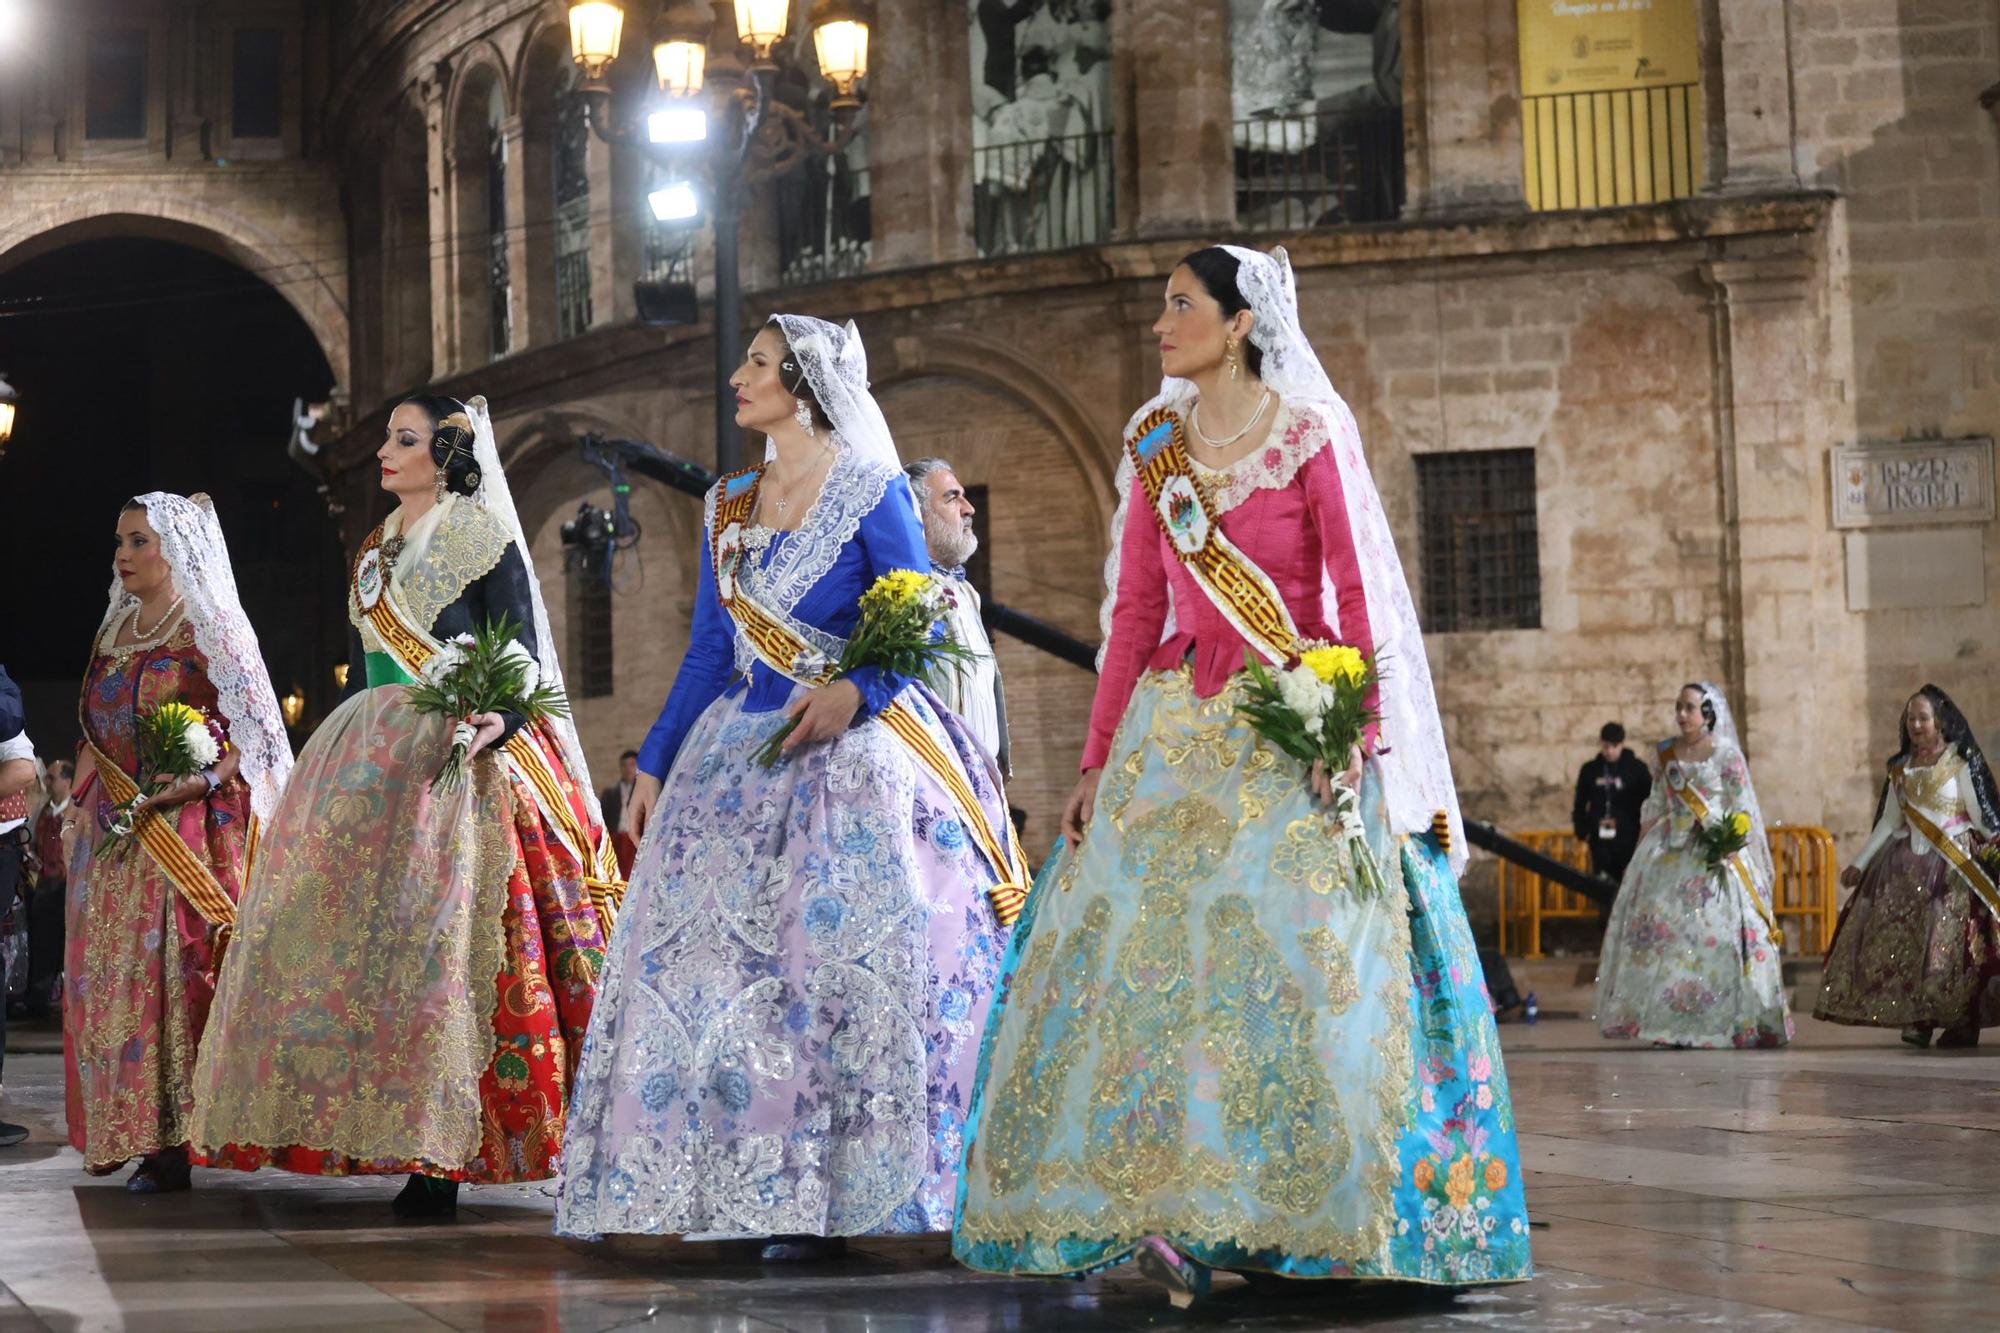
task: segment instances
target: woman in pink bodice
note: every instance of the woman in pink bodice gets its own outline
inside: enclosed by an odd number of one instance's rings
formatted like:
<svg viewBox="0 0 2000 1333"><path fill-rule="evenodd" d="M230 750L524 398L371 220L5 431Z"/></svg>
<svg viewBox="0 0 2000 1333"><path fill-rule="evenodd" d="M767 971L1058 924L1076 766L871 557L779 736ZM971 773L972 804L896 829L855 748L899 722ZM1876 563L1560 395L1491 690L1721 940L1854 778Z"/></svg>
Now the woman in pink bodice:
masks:
<svg viewBox="0 0 2000 1333"><path fill-rule="evenodd" d="M1417 620L1354 424L1299 328L1296 290L1285 254L1214 247L1192 254L1170 274L1158 322L1164 388L1128 428L1107 580L1106 641L1081 778L1064 811L1065 844L1046 867L1013 938L967 1118L954 1251L965 1264L993 1272L1081 1275L1134 1258L1182 1304L1201 1297L1213 1267L1284 1279L1386 1278L1453 1285L1525 1279L1532 1270L1511 1104L1472 938L1457 894L1458 810ZM1240 716L1246 658L1287 667L1312 640L1346 643L1378 663L1378 716L1342 773L1288 758ZM1363 874L1345 852L1355 816L1335 787L1357 792L1359 826L1381 875Z"/></svg>

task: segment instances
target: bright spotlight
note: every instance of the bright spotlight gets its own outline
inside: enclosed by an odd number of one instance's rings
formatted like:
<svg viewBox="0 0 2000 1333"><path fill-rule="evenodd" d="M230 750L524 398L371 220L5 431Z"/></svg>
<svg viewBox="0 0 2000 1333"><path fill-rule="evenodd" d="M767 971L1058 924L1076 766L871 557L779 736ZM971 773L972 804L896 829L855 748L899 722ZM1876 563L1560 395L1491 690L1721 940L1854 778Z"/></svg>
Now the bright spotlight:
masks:
<svg viewBox="0 0 2000 1333"><path fill-rule="evenodd" d="M649 140L656 144L693 143L705 140L707 133L706 110L696 106L674 105L651 113L647 119Z"/></svg>
<svg viewBox="0 0 2000 1333"><path fill-rule="evenodd" d="M662 222L683 221L695 218L699 212L698 198L692 184L687 182L677 182L652 192L648 197L650 206L656 219Z"/></svg>

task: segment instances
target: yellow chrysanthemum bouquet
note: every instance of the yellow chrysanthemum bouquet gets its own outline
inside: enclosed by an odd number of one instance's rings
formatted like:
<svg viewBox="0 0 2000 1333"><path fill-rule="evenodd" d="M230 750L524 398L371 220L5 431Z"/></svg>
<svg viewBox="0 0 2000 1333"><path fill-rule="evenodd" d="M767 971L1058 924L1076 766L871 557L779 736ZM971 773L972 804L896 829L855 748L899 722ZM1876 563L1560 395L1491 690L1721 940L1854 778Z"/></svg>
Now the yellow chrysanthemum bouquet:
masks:
<svg viewBox="0 0 2000 1333"><path fill-rule="evenodd" d="M935 682L943 668L974 661L979 655L950 637L935 637L935 629L950 607L950 595L940 582L927 573L897 568L878 577L860 599L861 617L834 667L833 679L867 667ZM793 718L777 731L755 756L766 767L774 767L781 757L781 744L797 727L799 719Z"/></svg>
<svg viewBox="0 0 2000 1333"><path fill-rule="evenodd" d="M1752 828L1752 820L1746 812L1738 811L1701 822L1695 826L1694 835L1702 851L1705 862L1710 869L1720 868L1729 858L1746 847Z"/></svg>
<svg viewBox="0 0 2000 1333"><path fill-rule="evenodd" d="M117 842L132 835L136 828L139 802L188 777L198 774L217 763L228 748L227 733L220 721L176 697L137 715L135 733L139 773L144 776L137 797L114 810L106 833L95 850L101 856Z"/></svg>
<svg viewBox="0 0 2000 1333"><path fill-rule="evenodd" d="M1372 896L1387 889L1380 867L1366 842L1357 793L1336 779L1347 769L1350 753L1380 716L1367 699L1378 678L1374 662L1353 646L1307 641L1294 665L1275 673L1253 654L1246 654L1245 700L1237 709L1257 733L1279 749L1309 766L1318 761L1335 778L1333 815L1340 854L1346 865L1342 877L1359 896Z"/></svg>

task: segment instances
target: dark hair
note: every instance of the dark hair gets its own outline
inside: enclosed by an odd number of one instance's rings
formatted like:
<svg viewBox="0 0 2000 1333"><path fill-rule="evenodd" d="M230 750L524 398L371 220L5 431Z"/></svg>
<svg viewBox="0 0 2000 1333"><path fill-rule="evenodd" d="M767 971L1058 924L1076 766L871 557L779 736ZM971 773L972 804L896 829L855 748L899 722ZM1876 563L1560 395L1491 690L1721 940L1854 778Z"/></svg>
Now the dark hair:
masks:
<svg viewBox="0 0 2000 1333"><path fill-rule="evenodd" d="M1995 782L1971 727L1961 711L1944 691L1934 684L1925 683L1905 704L1899 719L1899 748L1890 763L1910 756L1914 749L1908 730L1908 704L1918 697L1925 697L1931 702L1939 731L1947 745L1955 749L1966 763L1975 795L1987 828L2000 828L2000 795L1996 795ZM1875 816L1879 820L1888 796L1888 787L1885 782Z"/></svg>
<svg viewBox="0 0 2000 1333"><path fill-rule="evenodd" d="M1240 266L1238 259L1221 246L1209 246L1191 253L1182 259L1181 265L1190 269L1212 298L1219 302L1226 319L1250 307L1238 287L1237 277ZM1245 365L1250 374L1261 378L1263 353L1253 340L1247 338L1241 341Z"/></svg>
<svg viewBox="0 0 2000 1333"><path fill-rule="evenodd" d="M121 507L120 514L135 511L145 511L146 507L142 500L135 496L128 499Z"/></svg>
<svg viewBox="0 0 2000 1333"><path fill-rule="evenodd" d="M832 431L831 423L809 382L799 358L794 352L779 321L775 317L767 321L766 327L777 334L786 351L779 364L780 379L787 392L808 405L816 430Z"/></svg>
<svg viewBox="0 0 2000 1333"><path fill-rule="evenodd" d="M51 762L47 765L47 773L49 778L74 779L74 766L70 761L59 759Z"/></svg>
<svg viewBox="0 0 2000 1333"><path fill-rule="evenodd" d="M1704 719L1706 730L1712 732L1717 724L1717 712L1707 689L1698 682L1689 682L1682 687L1683 690L1694 690L1701 698L1701 712Z"/></svg>
<svg viewBox="0 0 2000 1333"><path fill-rule="evenodd" d="M1626 731L1620 723L1615 721L1604 724L1600 731L1600 743L1622 745L1626 739Z"/></svg>
<svg viewBox="0 0 2000 1333"><path fill-rule="evenodd" d="M427 415L433 431L429 451L432 462L444 470L447 490L462 496L470 496L476 491L481 480L474 454L474 440L465 403L447 396L421 393L406 396L399 405L415 405ZM465 426L448 419L455 416L465 418Z"/></svg>
<svg viewBox="0 0 2000 1333"><path fill-rule="evenodd" d="M621 753L619 757L621 762L626 759L630 759L637 760L640 756L637 750L627 749Z"/></svg>

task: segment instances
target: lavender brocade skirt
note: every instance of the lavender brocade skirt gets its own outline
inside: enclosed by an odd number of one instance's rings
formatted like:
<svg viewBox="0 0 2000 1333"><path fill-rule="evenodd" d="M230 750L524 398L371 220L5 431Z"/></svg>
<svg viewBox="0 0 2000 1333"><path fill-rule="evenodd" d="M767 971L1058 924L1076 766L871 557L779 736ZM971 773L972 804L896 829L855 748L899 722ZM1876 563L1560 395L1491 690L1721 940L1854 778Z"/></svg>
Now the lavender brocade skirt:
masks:
<svg viewBox="0 0 2000 1333"><path fill-rule="evenodd" d="M743 699L723 697L703 713L683 745L637 855L610 949L573 1096L555 1226L560 1234L850 1235L950 1229L962 1132L984 1023L1006 941L986 895L995 880L941 786L880 721L869 721L766 770L752 755L785 721L785 711L744 712ZM919 685L900 696L940 743L959 754L990 821L1005 829L1007 814L996 772L960 722Z"/></svg>

